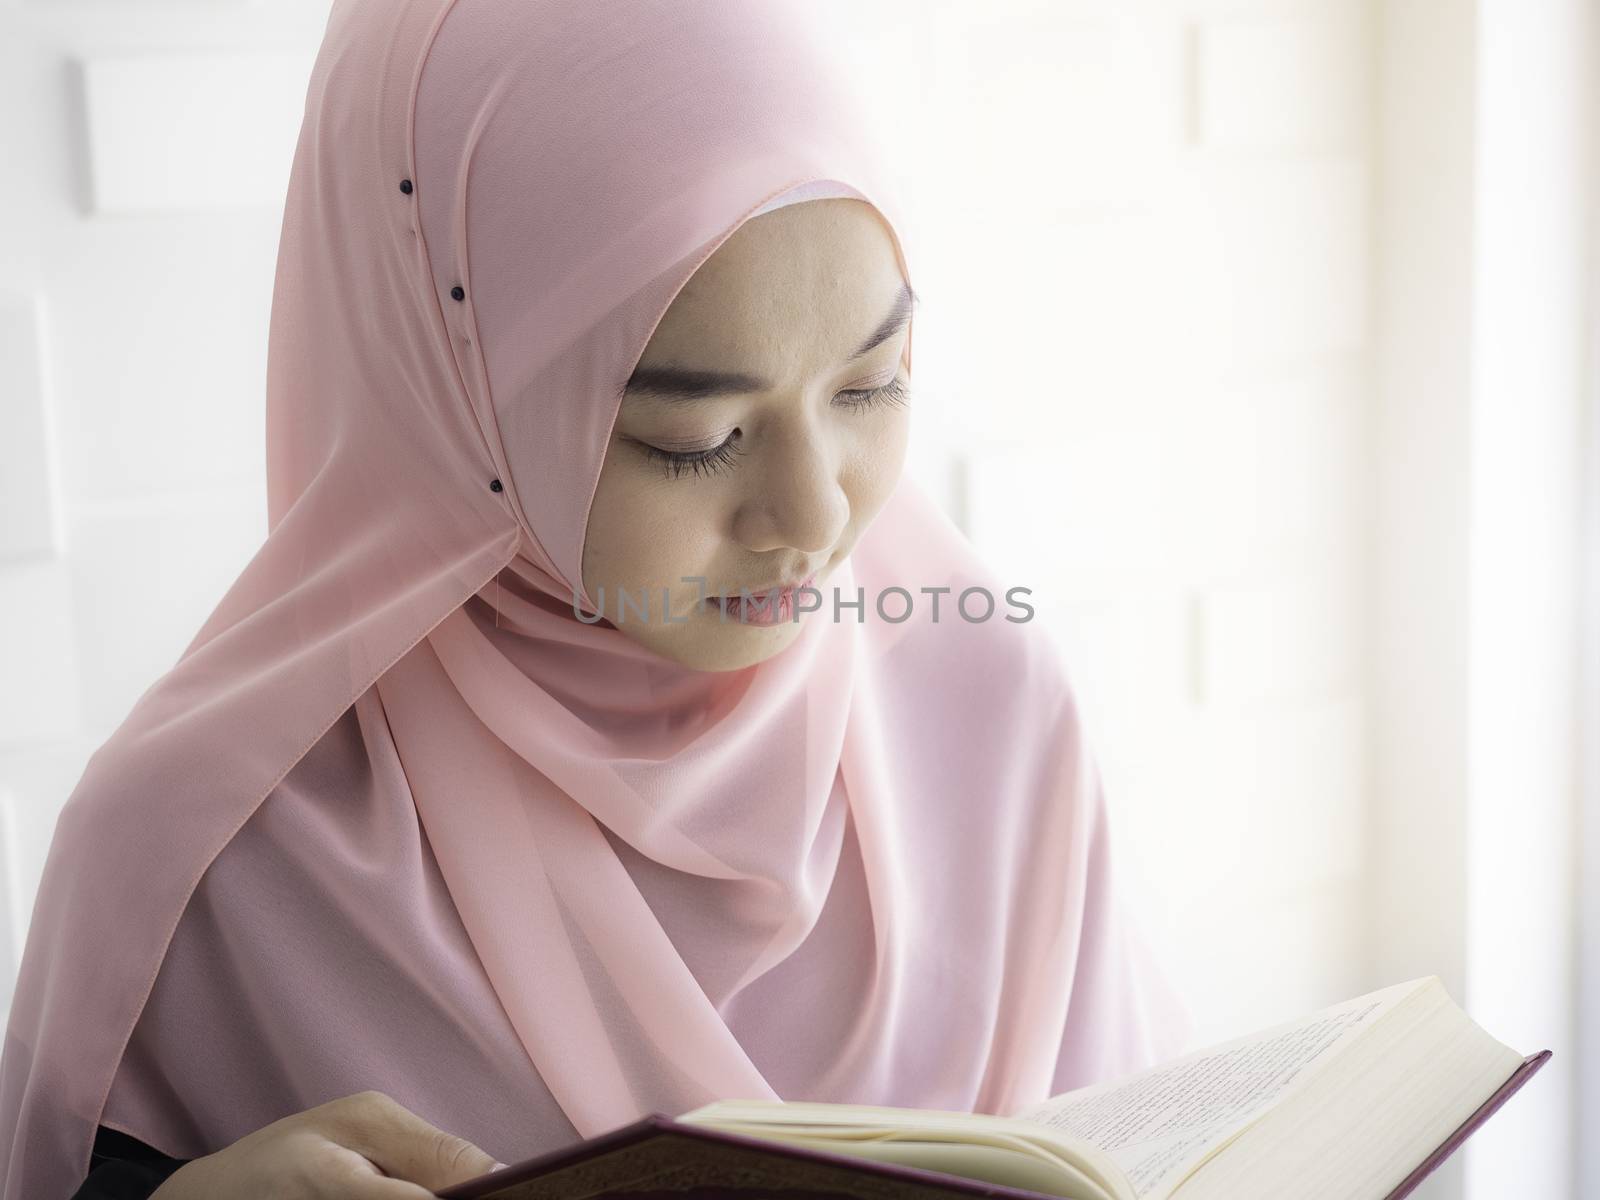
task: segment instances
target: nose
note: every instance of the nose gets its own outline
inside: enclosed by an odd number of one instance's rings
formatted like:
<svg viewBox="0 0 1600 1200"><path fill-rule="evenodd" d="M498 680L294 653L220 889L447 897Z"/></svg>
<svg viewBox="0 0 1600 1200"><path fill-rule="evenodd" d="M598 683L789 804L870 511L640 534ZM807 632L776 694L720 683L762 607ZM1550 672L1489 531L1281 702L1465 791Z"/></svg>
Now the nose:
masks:
<svg viewBox="0 0 1600 1200"><path fill-rule="evenodd" d="M803 422L789 422L782 432L774 431L758 462L745 464L756 469L744 473L749 489L735 516L734 538L753 552L791 549L814 557L837 545L847 525L851 508L840 470L840 448L829 439L826 429Z"/></svg>

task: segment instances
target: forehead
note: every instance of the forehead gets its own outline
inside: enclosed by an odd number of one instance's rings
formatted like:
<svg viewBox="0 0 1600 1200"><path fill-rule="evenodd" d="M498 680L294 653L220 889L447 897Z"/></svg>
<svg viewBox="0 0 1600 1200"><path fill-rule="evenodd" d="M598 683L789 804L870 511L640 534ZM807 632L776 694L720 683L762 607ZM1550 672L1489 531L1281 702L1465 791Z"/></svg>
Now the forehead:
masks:
<svg viewBox="0 0 1600 1200"><path fill-rule="evenodd" d="M852 354L892 301L903 283L890 232L874 208L858 199L832 198L791 204L747 221L718 248L685 284L660 322L640 361L656 365L675 363L694 365L843 359Z"/></svg>

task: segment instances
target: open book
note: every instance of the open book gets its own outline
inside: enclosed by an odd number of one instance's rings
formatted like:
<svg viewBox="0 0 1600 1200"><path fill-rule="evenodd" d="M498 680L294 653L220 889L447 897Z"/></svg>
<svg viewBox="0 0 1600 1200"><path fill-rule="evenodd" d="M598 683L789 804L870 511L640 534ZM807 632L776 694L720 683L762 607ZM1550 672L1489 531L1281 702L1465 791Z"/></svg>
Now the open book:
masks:
<svg viewBox="0 0 1600 1200"><path fill-rule="evenodd" d="M685 1190L716 1197L838 1196L845 1197L1061 1197L1070 1200L1318 1200L1399 1200L1549 1058L1549 1050L1525 1057L1487 1034L1453 1002L1436 976L1385 988L1284 1024L1191 1053L1137 1073L1062 1094L1008 1115L799 1101L721 1100L672 1118L657 1114L574 1147L505 1168L440 1193L440 1197L536 1200L558 1197L657 1196Z"/></svg>

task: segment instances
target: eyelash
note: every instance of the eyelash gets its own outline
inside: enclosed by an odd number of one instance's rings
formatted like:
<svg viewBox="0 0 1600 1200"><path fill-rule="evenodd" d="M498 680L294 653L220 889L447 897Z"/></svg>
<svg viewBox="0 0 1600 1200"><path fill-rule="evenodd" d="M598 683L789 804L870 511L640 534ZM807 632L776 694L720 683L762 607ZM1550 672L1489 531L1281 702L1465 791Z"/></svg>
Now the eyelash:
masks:
<svg viewBox="0 0 1600 1200"><path fill-rule="evenodd" d="M693 452L672 452L641 443L641 448L648 460L661 462L670 477L676 479L687 470L697 475L710 475L730 467L738 453L731 438L712 450ZM848 403L846 407L863 411L884 407L903 407L909 397L909 385L897 378L884 386L874 389L853 389L840 392L838 396L859 396L865 398Z"/></svg>

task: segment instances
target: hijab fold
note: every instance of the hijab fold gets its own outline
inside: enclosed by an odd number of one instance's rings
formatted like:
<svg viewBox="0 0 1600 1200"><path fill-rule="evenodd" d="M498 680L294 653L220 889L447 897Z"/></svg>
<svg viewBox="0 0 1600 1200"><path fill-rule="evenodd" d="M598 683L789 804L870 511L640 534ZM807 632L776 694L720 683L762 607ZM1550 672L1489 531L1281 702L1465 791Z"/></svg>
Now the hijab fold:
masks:
<svg viewBox="0 0 1600 1200"><path fill-rule="evenodd" d="M1101 786L1055 642L1025 622L970 622L920 603L899 623L873 611L884 588L1006 590L914 480L904 477L786 650L739 672L698 672L659 657L604 620L582 584L583 535L624 383L677 291L739 225L778 205L836 196L873 206L910 281L908 227L882 166L883 147L804 6L784 0L336 0L311 77L284 215L268 338L268 536L188 646L93 757L59 818L38 892L0 1062L0 1200L67 1197L86 1174L96 1125L104 1121L182 1157L218 1150L273 1119L373 1086L507 1161L659 1111L673 1114L718 1098L797 1098L1003 1112L1177 1050L1188 1019L1117 904ZM833 620L832 596L868 603Z"/></svg>

